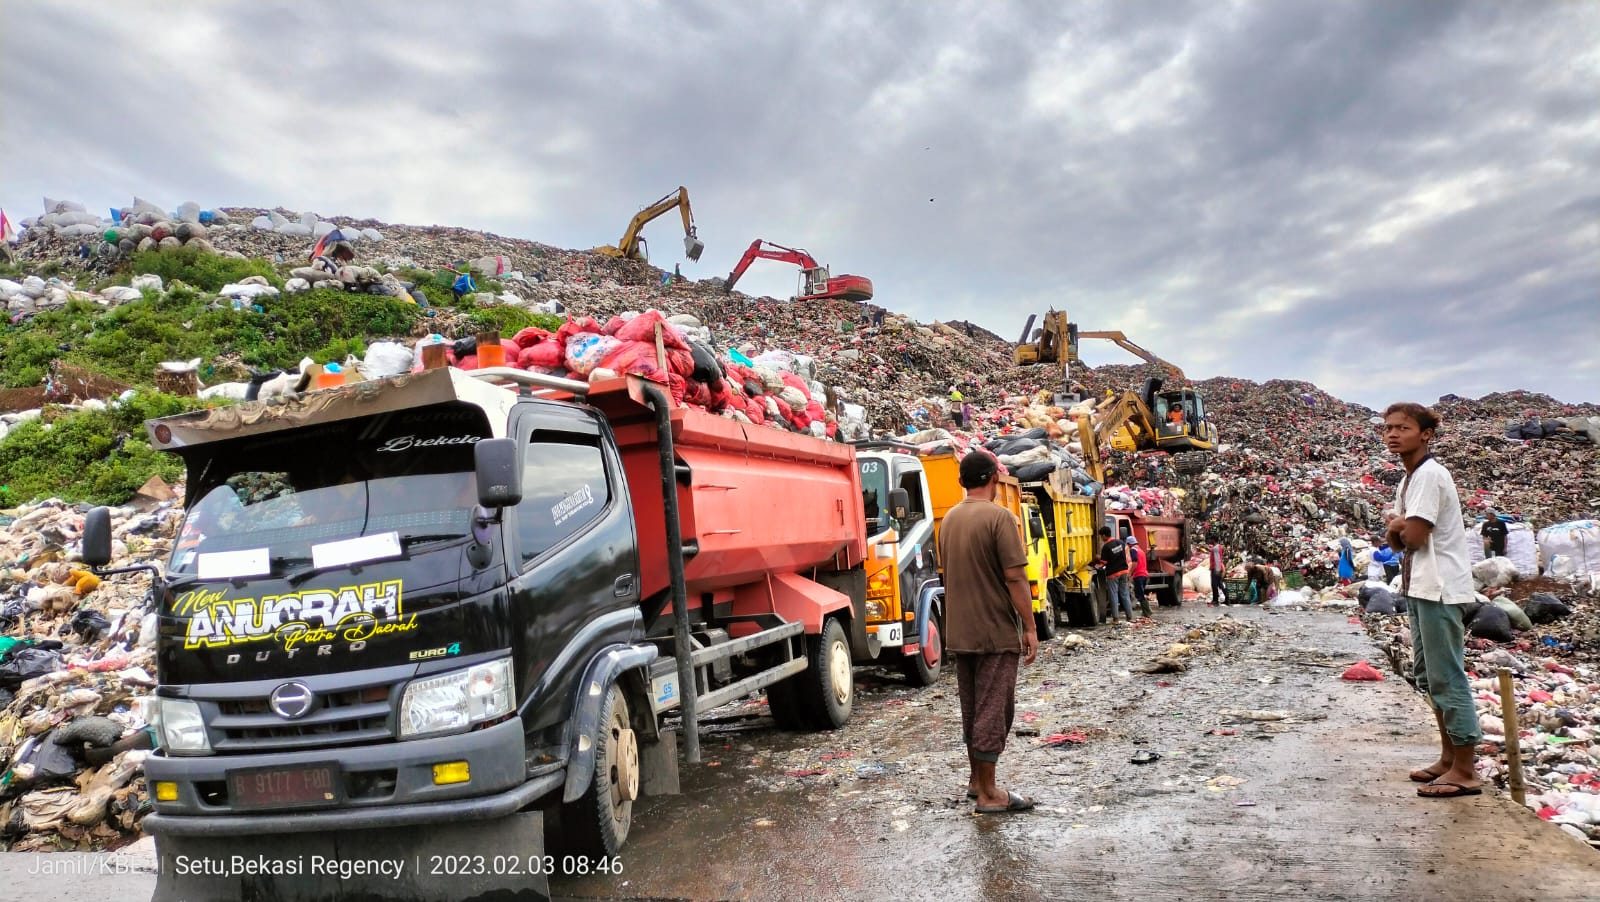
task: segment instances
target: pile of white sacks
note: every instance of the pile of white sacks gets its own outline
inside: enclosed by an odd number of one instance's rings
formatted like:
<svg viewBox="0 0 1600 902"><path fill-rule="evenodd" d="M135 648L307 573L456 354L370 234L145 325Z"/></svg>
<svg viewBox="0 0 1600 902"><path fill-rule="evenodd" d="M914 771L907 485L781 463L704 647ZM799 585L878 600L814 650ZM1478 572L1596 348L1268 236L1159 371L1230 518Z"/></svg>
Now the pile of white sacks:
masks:
<svg viewBox="0 0 1600 902"><path fill-rule="evenodd" d="M320 238L337 229L349 240L383 241L385 237L378 230L371 228L358 229L350 226L341 226L331 221L319 219L315 213L305 212L294 219L274 211L254 217L249 226L254 230L301 237Z"/></svg>

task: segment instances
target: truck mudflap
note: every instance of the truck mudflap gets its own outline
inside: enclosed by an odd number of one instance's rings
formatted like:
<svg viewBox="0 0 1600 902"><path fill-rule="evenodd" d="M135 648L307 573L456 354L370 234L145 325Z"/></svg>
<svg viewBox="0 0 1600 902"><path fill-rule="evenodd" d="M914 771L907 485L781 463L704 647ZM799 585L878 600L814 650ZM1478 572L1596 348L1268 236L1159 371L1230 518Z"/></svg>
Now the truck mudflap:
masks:
<svg viewBox="0 0 1600 902"><path fill-rule="evenodd" d="M535 811L494 818L485 817L450 825L448 829L418 830L414 826L271 834L253 843L222 835L156 834L158 873L153 902L207 902L213 900L269 899L278 902L360 902L367 900L497 900L549 900L548 876L561 864L545 854L543 815ZM545 791L555 788L559 779L551 779Z"/></svg>
<svg viewBox="0 0 1600 902"><path fill-rule="evenodd" d="M592 740L599 728L600 713L610 688L624 672L642 669L640 687L647 691L651 684L647 667L658 658L659 650L653 645L613 646L591 661L580 687L580 694L567 727L565 742L570 751L567 763L563 802L575 802L588 788L593 778L597 744Z"/></svg>
<svg viewBox="0 0 1600 902"><path fill-rule="evenodd" d="M929 643L931 630L935 629L933 622L933 615L936 609L942 609L944 602L944 588L940 582L932 581L924 584L917 599L916 615L917 633L916 642L917 646L925 646Z"/></svg>

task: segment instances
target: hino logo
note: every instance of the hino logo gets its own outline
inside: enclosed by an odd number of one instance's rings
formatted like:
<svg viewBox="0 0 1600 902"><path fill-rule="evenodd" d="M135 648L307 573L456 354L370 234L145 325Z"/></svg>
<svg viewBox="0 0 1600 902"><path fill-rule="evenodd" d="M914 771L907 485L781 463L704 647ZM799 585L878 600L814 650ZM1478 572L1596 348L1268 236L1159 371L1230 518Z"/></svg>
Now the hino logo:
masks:
<svg viewBox="0 0 1600 902"><path fill-rule="evenodd" d="M303 683L296 681L283 684L276 688L269 697L269 706L274 713L286 719L296 719L304 716L312 710L315 697L309 687Z"/></svg>

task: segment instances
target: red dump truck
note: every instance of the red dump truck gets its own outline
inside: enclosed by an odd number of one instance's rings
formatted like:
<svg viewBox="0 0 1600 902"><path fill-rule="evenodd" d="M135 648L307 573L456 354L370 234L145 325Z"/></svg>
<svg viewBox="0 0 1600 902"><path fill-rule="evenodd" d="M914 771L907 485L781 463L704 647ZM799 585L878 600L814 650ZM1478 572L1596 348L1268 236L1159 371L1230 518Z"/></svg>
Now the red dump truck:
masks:
<svg viewBox="0 0 1600 902"><path fill-rule="evenodd" d="M157 748L145 765L154 811L144 822L161 858L156 899L539 897L550 872L615 870L639 794L676 791L679 732L689 761L698 761L697 712L765 690L780 724L822 730L843 724L852 708L851 636L864 612L865 515L854 449L677 406L660 386L634 378L590 385L513 370L435 370L154 420L147 425L154 447L182 456L187 468L186 516L158 582ZM101 508L87 517L84 560L100 568L110 559L109 514Z"/></svg>

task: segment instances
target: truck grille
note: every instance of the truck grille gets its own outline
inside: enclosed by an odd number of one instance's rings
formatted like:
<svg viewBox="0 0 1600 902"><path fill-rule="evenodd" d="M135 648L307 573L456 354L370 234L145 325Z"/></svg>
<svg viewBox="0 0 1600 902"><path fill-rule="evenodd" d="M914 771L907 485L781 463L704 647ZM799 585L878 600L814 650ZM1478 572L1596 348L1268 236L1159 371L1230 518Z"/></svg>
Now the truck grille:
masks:
<svg viewBox="0 0 1600 902"><path fill-rule="evenodd" d="M303 748L386 740L392 738L390 686L373 686L318 694L316 708L309 714L291 721L271 712L267 696L214 700L214 713L208 718L214 747L219 753Z"/></svg>

